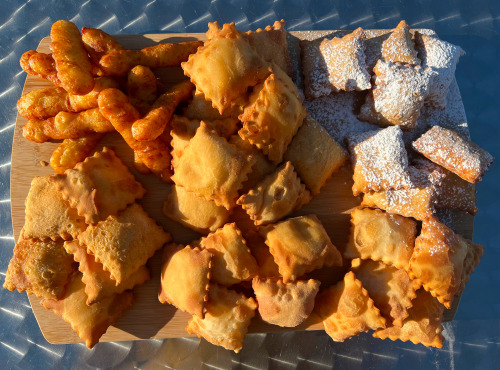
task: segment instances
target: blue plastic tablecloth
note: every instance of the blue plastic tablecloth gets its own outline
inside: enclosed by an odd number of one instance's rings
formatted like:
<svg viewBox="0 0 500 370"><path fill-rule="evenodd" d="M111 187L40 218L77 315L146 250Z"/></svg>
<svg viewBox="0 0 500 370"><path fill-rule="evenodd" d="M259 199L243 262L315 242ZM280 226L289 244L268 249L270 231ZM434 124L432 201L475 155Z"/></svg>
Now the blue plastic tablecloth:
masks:
<svg viewBox="0 0 500 370"><path fill-rule="evenodd" d="M52 23L59 19L69 19L79 26L98 27L111 34L129 34L187 32L206 32L208 21L235 22L240 30L262 28L282 18L286 20L288 30L321 30L365 28L393 28L403 18L414 28L433 28L441 38L461 46L468 54L460 60L456 75L468 117L472 139L500 160L500 97L500 1L475 0L425 1L343 1L339 0L319 1L231 1L215 0L208 2L190 0L110 1L10 1L0 2L0 280L2 284L14 244L10 213L10 168L12 140L16 116L16 101L20 96L26 77L18 63L23 51L36 48L40 40L49 34ZM497 161L477 187L479 212L475 218L474 241L487 247L483 259L467 286L454 321L445 324L446 343L443 349L430 349L409 343L376 340L366 333L343 343L334 343L322 332L292 332L281 334L253 334L247 336L244 349L238 355L195 338L186 338L98 344L91 352L81 344L67 345L53 345L45 341L35 320L26 295L0 290L0 368L40 369L45 368L145 368L334 368L477 369L500 368L500 277L498 266L500 259L500 199L499 195L500 167Z"/></svg>

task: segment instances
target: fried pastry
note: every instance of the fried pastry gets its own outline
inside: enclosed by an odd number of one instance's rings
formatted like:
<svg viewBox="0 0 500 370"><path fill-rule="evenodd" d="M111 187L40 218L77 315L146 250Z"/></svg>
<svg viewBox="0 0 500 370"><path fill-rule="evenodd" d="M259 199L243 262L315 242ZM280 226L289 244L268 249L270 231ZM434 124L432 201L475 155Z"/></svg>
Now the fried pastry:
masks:
<svg viewBox="0 0 500 370"><path fill-rule="evenodd" d="M40 53L34 50L30 50L22 54L20 61L20 64L23 70L27 73L45 79L49 81L58 87L63 87L61 82L57 76L57 71L55 66L55 62L51 54Z"/></svg>
<svg viewBox="0 0 500 370"><path fill-rule="evenodd" d="M106 219L110 215L116 216L119 212L137 200L143 197L146 191L123 163L115 154L113 150L105 147L102 151L96 153L63 174L51 176L51 181L55 183L57 188L61 193L64 199L68 201L71 207L75 208L80 216L84 217L87 223L95 224Z"/></svg>
<svg viewBox="0 0 500 370"><path fill-rule="evenodd" d="M195 334L205 339L215 345L222 346L237 353L242 349L244 338L251 320L254 316L257 305L254 299L245 297L244 295L215 284L210 287L209 298L207 305L207 311L204 318L193 316L188 323L186 329L189 334Z"/></svg>
<svg viewBox="0 0 500 370"><path fill-rule="evenodd" d="M161 303L168 303L172 304L179 309L201 318L205 317L207 303L209 290L209 282L212 265L212 254L207 250L200 250L199 248L183 247L182 245L170 244L164 248L162 263L161 280L161 286L158 298Z"/></svg>
<svg viewBox="0 0 500 370"><path fill-rule="evenodd" d="M196 88L193 94L193 98L189 103L185 111L185 115L190 119L207 120L215 120L227 118L237 118L242 112L243 107L246 103L246 99L243 97L238 98L236 102L232 104L230 108L225 110L222 115L217 109L212 106L211 102L206 99L204 94Z"/></svg>
<svg viewBox="0 0 500 370"><path fill-rule="evenodd" d="M98 100L99 108L103 116L107 118L128 144L138 155L141 161L158 177L164 182L170 182L171 172L171 157L168 145L159 139L147 142L142 142L134 139L132 133L132 124L141 117L136 108L132 105L126 96L119 89L107 89L100 93Z"/></svg>
<svg viewBox="0 0 500 370"><path fill-rule="evenodd" d="M249 142L243 139L238 135L234 135L230 137L229 142L234 145L241 151L254 158L255 162L252 167L251 172L247 176L247 180L243 184L239 194L246 194L260 182L264 177L268 175L276 169L276 165L268 160L265 154Z"/></svg>
<svg viewBox="0 0 500 370"><path fill-rule="evenodd" d="M45 299L41 301L41 305L47 309L54 311L57 315L61 315L64 320L70 324L72 328L86 344L87 348L92 349L98 343L100 338L107 330L131 305L133 301L133 292L126 292L108 297L90 306L86 304L85 284L81 280L82 276L81 273L75 273L72 278L67 289L65 296L61 300Z"/></svg>
<svg viewBox="0 0 500 370"><path fill-rule="evenodd" d="M309 317L314 308L315 298L319 290L320 282L313 279L291 282L285 284L281 279L268 279L254 278L252 282L252 287L255 293L259 312L263 321L283 327L296 327Z"/></svg>
<svg viewBox="0 0 500 370"><path fill-rule="evenodd" d="M94 84L94 80L91 71L91 63L84 47L80 33L77 27L71 22L64 20L59 20L52 25L50 36L51 40L50 46L57 70L57 76L65 90L73 94L82 95L91 91Z"/></svg>
<svg viewBox="0 0 500 370"><path fill-rule="evenodd" d="M140 205L134 203L116 216L110 216L105 220L89 226L85 231L78 235L78 241L87 248L88 253L94 255L96 261L102 264L104 269L109 272L111 277L117 285L126 280L152 257L156 250L160 249L163 245L171 240L170 234L164 231L162 227L157 225L155 221L149 217Z"/></svg>
<svg viewBox="0 0 500 370"><path fill-rule="evenodd" d="M288 145L300 126L306 114L306 109L302 104L302 100L297 89L290 78L284 72L280 75L273 73L263 82L255 87L250 97L249 103L245 106L243 114L238 117L243 123L243 128L239 130L239 135L263 151L271 161L277 164L281 161Z"/></svg>
<svg viewBox="0 0 500 370"><path fill-rule="evenodd" d="M375 305L380 311L381 315L395 326L402 327L404 318L408 317L408 310L412 305L412 301L416 296L416 291L419 287L418 283L411 280L408 274L405 270L396 268L385 264L385 263L369 260L353 259L351 269L367 291L369 295L373 300Z"/></svg>
<svg viewBox="0 0 500 370"><path fill-rule="evenodd" d="M433 74L431 78L428 96L426 98L426 103L441 108L445 108L446 104L446 96L452 83L455 78L455 70L460 57L466 53L459 47L435 37L416 32L415 37L416 45L420 59L422 60L424 68L430 67L433 71L438 72Z"/></svg>
<svg viewBox="0 0 500 370"><path fill-rule="evenodd" d="M247 89L254 86L269 75L269 66L250 45L236 29L234 23L224 25L222 29L193 54L189 56L188 61L181 64L185 74L197 88L206 98L212 102L212 106L222 114L242 95L246 93Z"/></svg>
<svg viewBox="0 0 500 370"><path fill-rule="evenodd" d="M347 273L342 281L318 294L316 302L316 311L322 319L327 334L336 342L342 342L346 339L363 332L373 329L384 328L386 324L386 320L380 315L379 309L375 307L373 301L363 287L360 281L356 279L355 275L352 271Z"/></svg>
<svg viewBox="0 0 500 370"><path fill-rule="evenodd" d="M238 192L250 171L255 160L237 149L223 138L218 136L214 131L209 130L206 124L202 122L195 135L189 142L178 162L172 179L177 186L182 186L198 195L214 201L217 205L221 205L230 210L235 204Z"/></svg>
<svg viewBox="0 0 500 370"><path fill-rule="evenodd" d="M149 67L139 65L134 67L128 72L127 79L127 93L132 103L138 101L144 103L151 104L157 99L157 80L155 75Z"/></svg>
<svg viewBox="0 0 500 370"><path fill-rule="evenodd" d="M14 249L14 253L7 270L3 287L11 291L17 289L20 293L25 291L29 294L34 294L38 297L50 299L59 299L64 295L68 281L73 271L73 258L63 249L63 241L48 241L44 242L36 239L26 239L21 236Z"/></svg>
<svg viewBox="0 0 500 370"><path fill-rule="evenodd" d="M375 87L368 93L365 103L361 108L359 115L359 119L384 127L394 125L400 126L405 130L412 130L415 126L425 99L429 91L430 79L435 72L416 66L387 62L379 59L374 69L375 74L374 81Z"/></svg>
<svg viewBox="0 0 500 370"><path fill-rule="evenodd" d="M80 217L75 209L71 208L67 202L63 199L62 195L57 189L56 185L50 181L49 176L41 177L36 176L32 181L31 186L26 201L26 208L25 223L23 229L23 234L25 238L31 238L45 240L51 239L56 240L60 238L67 240L75 237L80 233L85 230L87 226L83 217Z"/></svg>
<svg viewBox="0 0 500 370"><path fill-rule="evenodd" d="M389 338L394 341L398 339L402 341L410 341L415 344L422 344L427 347L431 346L433 347L442 348L442 344L444 339L442 334L443 328L442 324L444 307L430 294L421 288L416 294L417 296L412 302L413 306L408 311L409 316L405 320L402 327L392 326L382 329L377 330L373 333L373 337L383 339Z"/></svg>
<svg viewBox="0 0 500 370"><path fill-rule="evenodd" d="M81 31L82 35L82 39L84 46L93 62L98 64L101 58L105 55L117 50L124 50L123 46L118 43L114 38L105 32L99 29L93 28L82 27Z"/></svg>
<svg viewBox="0 0 500 370"><path fill-rule="evenodd" d="M403 19L392 32L388 38L382 43L382 48L381 53L384 60L390 62L395 63L397 62L405 64L420 65L421 62L417 55L415 48L415 44L412 39L412 35L410 32L410 27Z"/></svg>
<svg viewBox="0 0 500 370"><path fill-rule="evenodd" d="M363 40L364 36L361 27L352 32L342 37L335 37L330 40L326 38L312 41L301 41L301 51L303 72L304 76L305 92L307 99L313 99L330 94L339 90L348 91L355 91L366 90L371 88L370 77L366 66Z"/></svg>
<svg viewBox="0 0 500 370"><path fill-rule="evenodd" d="M288 219L273 225L269 225L261 230L261 234L266 237L266 242L283 278L284 283L295 280L304 274L325 266L329 267L342 265L342 258L339 251L332 243L322 224L316 215L308 215Z"/></svg>
<svg viewBox="0 0 500 370"><path fill-rule="evenodd" d="M276 222L292 212L299 209L311 200L311 195L302 183L294 170L293 166L290 162L286 162L278 168L272 173L268 175L246 194L242 195L237 202L247 213L257 226Z"/></svg>
<svg viewBox="0 0 500 370"><path fill-rule="evenodd" d="M93 153L103 134L95 133L76 139L65 139L56 149L51 156L50 161L50 165L58 174L62 174L67 170L73 169L78 163L83 161Z"/></svg>
<svg viewBox="0 0 500 370"><path fill-rule="evenodd" d="M478 263L483 250L482 246L475 246L440 222L436 217L430 217L423 222L421 234L416 240L414 252L410 261L410 276L421 283L424 289L428 291L442 303L446 308L450 308L455 295L461 291L473 270Z"/></svg>
<svg viewBox="0 0 500 370"><path fill-rule="evenodd" d="M477 183L492 164L494 159L492 155L468 139L451 130L438 126L434 126L419 138L412 144L413 148L430 160L442 166L470 183Z"/></svg>
<svg viewBox="0 0 500 370"><path fill-rule="evenodd" d="M349 149L353 163L354 171L353 177L354 183L352 189L355 196L361 193L366 193L370 191L376 191L392 189L400 189L409 188L411 185L410 175L408 169L408 162L407 153L402 138L402 132L400 128L396 126L383 129L352 134L348 136L348 143Z"/></svg>
<svg viewBox="0 0 500 370"><path fill-rule="evenodd" d="M259 278L271 278L280 277L279 269L276 263L272 254L270 253L269 248L265 243L265 239L255 230L250 230L245 236L246 243L252 255L255 259L259 267L258 274Z"/></svg>
<svg viewBox="0 0 500 370"><path fill-rule="evenodd" d="M149 269L145 265L141 267L135 272L125 281L118 285L110 276L110 273L104 270L103 265L95 260L93 256L87 253L87 249L76 240L64 242L64 248L68 254L73 256L74 261L79 263L79 270L82 274L82 282L85 284L86 304L91 305L104 299L111 296L122 293L127 290L133 289L136 285L140 285L151 278Z"/></svg>
<svg viewBox="0 0 500 370"><path fill-rule="evenodd" d="M434 172L430 173L410 166L409 171L412 185L407 189L389 190L365 193L361 205L371 207L377 207L389 212L401 215L405 217L412 217L418 220L422 220L434 214L438 191L441 181L441 177Z"/></svg>
<svg viewBox="0 0 500 370"><path fill-rule="evenodd" d="M48 87L50 88L36 89L21 96L17 103L17 107L19 114L29 120L38 119L46 119L54 116L61 111L65 111L69 110L68 105L68 93L63 88L57 87Z"/></svg>
<svg viewBox="0 0 500 370"><path fill-rule="evenodd" d="M377 209L361 208L355 208L351 214L351 230L348 242L344 253L344 257L349 259L360 258L364 260L369 259L376 261L381 261L388 265L392 265L399 269L409 270L409 262L413 252L417 230L416 231L417 224L412 218L406 218L396 214L387 213Z"/></svg>
<svg viewBox="0 0 500 370"><path fill-rule="evenodd" d="M173 186L171 191L167 199L164 203L162 211L164 215L171 219L200 233L205 234L215 231L226 223L231 213L222 206L218 206L212 201L207 200L203 197L198 196L182 187L177 186Z"/></svg>
<svg viewBox="0 0 500 370"><path fill-rule="evenodd" d="M199 243L200 247L209 251L213 256L213 263L211 275L211 280L222 285L229 286L244 281L250 280L258 273L258 266L256 261L246 244L246 242L235 223L227 224L223 227L203 238Z"/></svg>
<svg viewBox="0 0 500 370"><path fill-rule="evenodd" d="M321 187L325 185L326 181L347 161L348 155L341 145L334 140L322 126L309 116L307 116L289 146L284 156L285 161L290 161L301 179L309 189L313 195L319 194Z"/></svg>

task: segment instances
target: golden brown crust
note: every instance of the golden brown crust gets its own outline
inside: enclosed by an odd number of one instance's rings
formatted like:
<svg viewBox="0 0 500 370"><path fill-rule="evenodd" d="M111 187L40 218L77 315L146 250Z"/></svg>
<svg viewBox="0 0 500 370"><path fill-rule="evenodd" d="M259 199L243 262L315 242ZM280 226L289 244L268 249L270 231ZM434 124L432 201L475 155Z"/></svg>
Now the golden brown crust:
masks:
<svg viewBox="0 0 500 370"><path fill-rule="evenodd" d="M194 334L204 338L211 343L217 345L222 346L237 353L242 349L244 338L251 320L255 314L257 304L253 298L247 298L242 294L214 284L210 289L207 310L204 320L194 315L189 322L186 329L189 334Z"/></svg>
<svg viewBox="0 0 500 370"><path fill-rule="evenodd" d="M417 57L417 53L415 49L415 44L412 39L412 35L410 32L410 27L403 19L392 32L388 38L382 43L382 56L385 60L393 63L398 62L405 64L419 65L421 60Z"/></svg>
<svg viewBox="0 0 500 370"><path fill-rule="evenodd" d="M202 318L205 316L206 308L206 304L210 287L209 282L212 266L212 255L208 250L173 244L169 244L164 249L162 262L161 281L161 286L158 298L161 303L168 303L172 304L179 309Z"/></svg>
<svg viewBox="0 0 500 370"><path fill-rule="evenodd" d="M63 250L63 241L49 241L45 242L34 239L25 239L21 236L14 249L14 253L7 270L3 287L12 291L16 289L20 292L24 292L48 299L60 299L64 294L68 280L73 272L73 258Z"/></svg>
<svg viewBox="0 0 500 370"><path fill-rule="evenodd" d="M50 181L49 176L44 177L36 177L32 180L30 189L26 201L26 209L25 224L23 230L24 237L45 240L51 239L56 240L60 238L67 240L75 237L87 227L84 218L78 216L77 211L71 208L67 202L63 199L62 195L57 189L56 185Z"/></svg>
<svg viewBox="0 0 500 370"><path fill-rule="evenodd" d="M381 315L395 326L402 327L404 318L408 317L408 310L412 305L412 301L416 296L415 290L419 288L419 284L411 280L408 274L405 270L396 268L383 263L370 260L353 259L351 269L367 291L369 295L373 300L375 305L380 311Z"/></svg>
<svg viewBox="0 0 500 370"><path fill-rule="evenodd" d="M373 305L375 304L352 271L347 273L342 281L318 294L316 305L316 311L323 320L326 333L336 342L341 342L357 334L373 329L384 328L386 324L386 320L380 315L379 309Z"/></svg>
<svg viewBox="0 0 500 370"><path fill-rule="evenodd" d="M55 150L51 156L50 161L50 165L58 174L62 174L67 170L72 169L80 162L91 155L94 151L103 134L95 133L76 139L65 139Z"/></svg>
<svg viewBox="0 0 500 370"><path fill-rule="evenodd" d="M97 262L93 256L87 253L87 249L83 246L79 244L78 240L64 242L64 249L73 257L75 261L79 263L79 270L82 274L82 281L85 285L85 293L87 297L86 304L91 305L113 295L123 293L124 291L133 289L136 285L140 285L151 278L150 270L145 266L142 266L125 281L117 286L115 281L111 278L109 272L105 271L101 263Z"/></svg>
<svg viewBox="0 0 500 370"><path fill-rule="evenodd" d="M152 70L148 67L139 65L130 70L127 76L127 92L128 96L131 101L138 101L149 104L153 103L157 97L157 82L156 77Z"/></svg>
<svg viewBox="0 0 500 370"><path fill-rule="evenodd" d="M302 125L288 147L284 157L285 161L290 161L297 172L301 179L309 189L313 195L319 194L321 187L323 187L328 179L347 161L348 155L341 145L335 141L321 125L308 115L304 120Z"/></svg>
<svg viewBox="0 0 500 370"><path fill-rule="evenodd" d="M57 70L57 76L65 90L71 93L80 95L85 94L91 91L94 84L94 80L91 71L91 64L83 44L79 30L73 23L63 20L59 20L52 25L50 36L51 40L50 46Z"/></svg>
<svg viewBox="0 0 500 370"><path fill-rule="evenodd" d="M252 287L255 293L260 315L264 321L276 325L283 327L294 327L299 325L308 318L314 308L315 298L319 290L320 282L312 279L305 281L300 281L290 282L285 284L281 279L268 279L254 278L252 282Z"/></svg>
<svg viewBox="0 0 500 370"><path fill-rule="evenodd" d="M94 225L89 225L86 231L78 235L78 241L87 248L88 253L94 255L96 261L101 263L106 271L110 272L111 278L118 284L125 280L146 263L149 258L166 243L171 240L170 234L164 231L162 227L157 225L139 205L134 203L123 211L117 216L109 216L105 221L101 221Z"/></svg>
<svg viewBox="0 0 500 370"><path fill-rule="evenodd" d="M203 121L190 141L174 168L175 172L172 178L176 185L185 187L187 191L192 191L198 195L214 201L218 205L222 205L228 210L234 207L238 193L255 160L240 151L226 140L209 129Z"/></svg>
<svg viewBox="0 0 500 370"><path fill-rule="evenodd" d="M266 244L268 245L285 283L296 279L306 273L325 266L342 266L342 257L337 249L332 243L322 224L316 215L308 215L288 219L273 225L270 225L261 229L261 233L266 236Z"/></svg>
<svg viewBox="0 0 500 370"><path fill-rule="evenodd" d="M68 201L71 207L75 208L80 216L85 217L87 223L95 224L106 219L110 215L117 216L118 212L124 209L138 199L142 198L147 190L137 181L129 170L110 148L105 147L101 152L97 152L91 157L87 157L84 162L77 164L74 169L68 171L63 174L51 176L51 181L55 183L57 188L61 193L64 199Z"/></svg>
<svg viewBox="0 0 500 370"><path fill-rule="evenodd" d="M280 277L279 269L277 264L275 263L274 258L270 252L269 247L265 244L265 240L256 230L251 230L245 234L246 243L250 250L252 255L256 260L259 267L258 276L261 278L271 278Z"/></svg>
<svg viewBox="0 0 500 370"><path fill-rule="evenodd" d="M345 258L351 259L355 258L370 259L392 265L399 269L409 270L409 262L414 250L415 241L417 230L417 223L410 218L406 218L399 215L384 212L378 209L360 208L355 208L351 214L351 230L347 246L343 254Z"/></svg>
<svg viewBox="0 0 500 370"><path fill-rule="evenodd" d="M246 244L246 242L235 223L230 223L201 239L199 243L200 247L209 251L213 256L213 264L211 276L211 280L222 285L229 286L244 281L250 280L258 273L258 266L256 261Z"/></svg>
<svg viewBox="0 0 500 370"><path fill-rule="evenodd" d="M286 162L259 182L254 188L250 189L248 193L243 195L238 199L237 204L241 205L256 225L264 225L277 222L292 212L299 209L311 200L311 196L309 192L301 182L294 169L291 162Z"/></svg>
<svg viewBox="0 0 500 370"><path fill-rule="evenodd" d="M123 46L122 46L111 36L105 32L99 29L93 28L82 27L81 34L82 32L82 39L84 46L88 53L94 63L98 64L101 57L113 51L118 50L123 50Z"/></svg>
<svg viewBox="0 0 500 370"><path fill-rule="evenodd" d="M106 298L90 306L86 304L85 284L81 281L82 273L75 273L72 278L64 298L60 300L45 299L41 301L41 305L47 309L53 310L57 315L61 315L64 320L70 324L72 328L86 344L89 349L93 348L99 341L100 338L107 330L131 305L134 297L132 292L126 292Z"/></svg>
<svg viewBox="0 0 500 370"><path fill-rule="evenodd" d="M384 339L388 338L394 341L398 339L404 341L410 341L415 344L422 344L428 347L430 346L440 348L442 348L444 338L442 334L443 328L442 324L444 307L430 294L421 288L417 293L417 297L412 302L413 306L408 311L409 315L404 322L402 327L393 326L375 331L372 335L376 338Z"/></svg>
<svg viewBox="0 0 500 370"><path fill-rule="evenodd" d="M19 114L29 120L38 119L46 119L54 116L61 111L69 111L68 93L63 88L57 87L49 87L51 88L36 89L21 96L17 103L17 107Z"/></svg>

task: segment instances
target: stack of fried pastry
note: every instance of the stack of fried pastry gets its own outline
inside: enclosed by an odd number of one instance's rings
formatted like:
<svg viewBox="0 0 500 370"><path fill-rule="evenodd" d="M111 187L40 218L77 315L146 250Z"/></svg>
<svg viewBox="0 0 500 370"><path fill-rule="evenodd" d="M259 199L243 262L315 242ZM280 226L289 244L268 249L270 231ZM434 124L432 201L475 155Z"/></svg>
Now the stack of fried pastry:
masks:
<svg viewBox="0 0 500 370"><path fill-rule="evenodd" d="M95 306L110 299L131 302L122 296L149 277L145 262L171 238L134 203L145 191L108 148L87 159L104 133L117 130L134 153L135 170L156 175L171 188L162 210L167 217L199 233L202 237L184 245L172 242L164 247L158 299L192 315L185 330L238 353L255 312L265 323L296 328L314 312L335 342L372 329L375 337L408 340L428 346L442 346L442 312L460 294L482 255L483 248L457 234L439 220L437 210L452 209L476 213L474 183L478 182L494 158L469 140L465 116L456 104L458 91L453 74L463 50L428 33L415 32L403 21L389 33L358 30L301 42L301 64L292 61L283 21L254 32L241 32L232 24L209 23L206 42L163 44L138 51L127 50L101 30L82 28L82 36L72 23L59 20L52 28L51 55L29 51L20 60L24 70L53 82L56 87L24 94L17 105L21 114L30 120L23 130L24 137L33 141L64 140L50 160L58 175L35 179L26 204L26 223L4 286L45 297L44 305L62 315L91 347L119 313ZM352 165L354 196L362 196L362 204L351 213L352 224L348 245L341 249L333 244L318 215L295 215L350 158ZM180 65L189 79L166 87L155 77L155 68ZM323 286L313 273L322 268L338 268L343 277L336 284ZM253 225L239 225L236 213L246 213ZM61 261L40 279L40 270L53 261ZM50 188L53 193L49 202L37 194ZM74 272L73 261L78 262L81 273ZM112 317L103 325L96 317ZM53 212L41 211L46 207L57 207ZM111 157L114 164L100 162ZM39 250L40 256L26 251Z"/></svg>

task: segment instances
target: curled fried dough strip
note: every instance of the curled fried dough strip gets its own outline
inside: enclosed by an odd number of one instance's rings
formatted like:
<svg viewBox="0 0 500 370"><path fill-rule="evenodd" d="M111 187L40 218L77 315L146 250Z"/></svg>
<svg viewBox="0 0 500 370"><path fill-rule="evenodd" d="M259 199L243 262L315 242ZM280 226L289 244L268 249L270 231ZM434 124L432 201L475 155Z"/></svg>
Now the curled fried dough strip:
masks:
<svg viewBox="0 0 500 370"><path fill-rule="evenodd" d="M180 63L187 60L190 54L195 53L198 47L204 44L202 41L192 41L175 44L173 43L166 43L142 49L138 51L134 50L120 50L114 51L102 57L99 63L104 70L111 75L123 76L136 65L142 65L152 68L180 66Z"/></svg>
<svg viewBox="0 0 500 370"><path fill-rule="evenodd" d="M124 49L122 45L117 42L114 38L105 32L99 29L82 27L82 39L84 46L94 63L98 64L100 59L105 55L111 52Z"/></svg>
<svg viewBox="0 0 500 370"><path fill-rule="evenodd" d="M128 73L127 82L127 91L128 95L131 100L135 99L140 101L150 103L154 102L157 96L157 82L156 77L152 71L149 67L141 66L140 65L135 67Z"/></svg>
<svg viewBox="0 0 500 370"><path fill-rule="evenodd" d="M90 155L103 135L99 133L95 133L76 139L65 139L56 149L53 153L50 159L50 165L57 173L61 174L68 169L72 169L75 165L83 160Z"/></svg>
<svg viewBox="0 0 500 370"><path fill-rule="evenodd" d="M155 139L162 134L166 126L179 103L187 100L191 97L194 87L188 80L175 85L165 93L158 98L153 105L149 113L142 119L137 120L132 126L132 132L134 139L142 141L150 141Z"/></svg>
<svg viewBox="0 0 500 370"><path fill-rule="evenodd" d="M140 114L132 105L126 96L119 89L107 89L100 93L98 100L99 108L102 114L111 122L115 129L119 132L130 147L137 153L140 160L157 176L164 182L170 182L171 170L171 155L168 146L160 138L147 142L141 142L134 139L132 135L132 124L140 118Z"/></svg>
<svg viewBox="0 0 500 370"><path fill-rule="evenodd" d="M61 87L61 82L57 76L57 72L54 60L50 54L41 53L31 50L24 53L21 58L20 63L21 67L26 73L43 78L51 82L56 86Z"/></svg>

